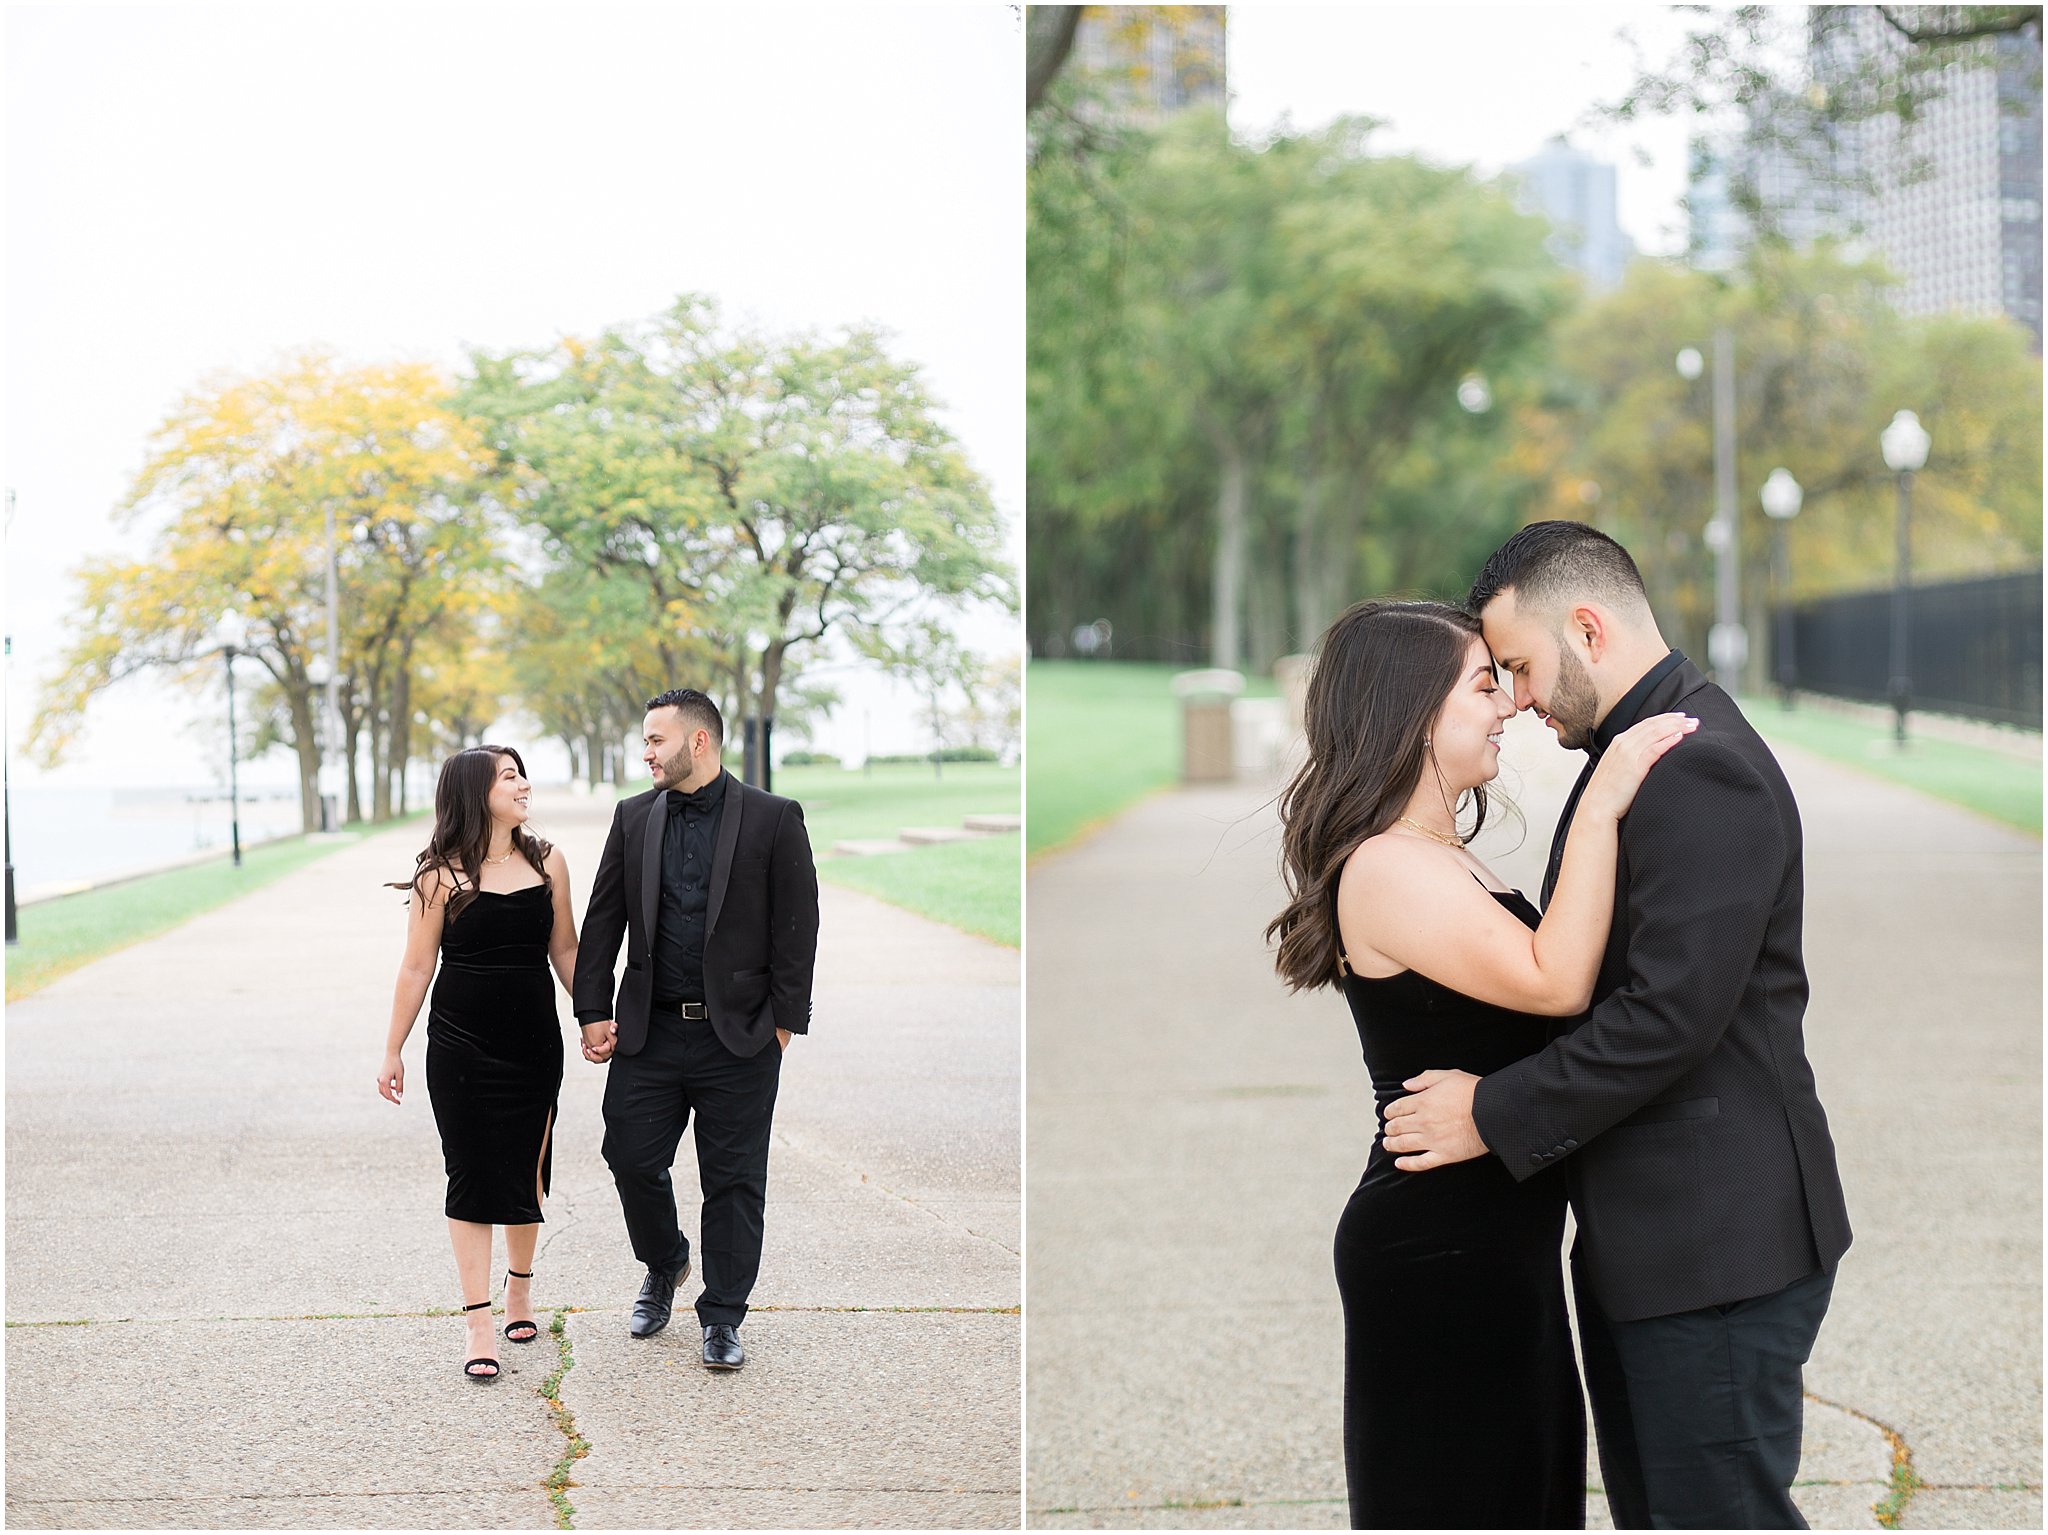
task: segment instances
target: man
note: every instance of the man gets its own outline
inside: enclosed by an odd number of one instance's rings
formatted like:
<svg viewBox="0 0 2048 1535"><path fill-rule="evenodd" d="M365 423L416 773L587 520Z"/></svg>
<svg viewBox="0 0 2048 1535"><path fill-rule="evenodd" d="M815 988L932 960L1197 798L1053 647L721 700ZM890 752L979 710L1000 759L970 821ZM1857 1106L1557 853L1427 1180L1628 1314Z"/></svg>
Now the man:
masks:
<svg viewBox="0 0 2048 1535"><path fill-rule="evenodd" d="M1802 846L1797 806L1775 759L1729 698L1661 639L1634 562L1614 540L1576 522L1543 522L1522 529L1491 557L1468 597L1515 698L1588 759L1556 831L1542 894L1549 901L1575 806L1602 750L1637 719L1678 709L1699 718L1698 732L1651 770L1621 827L1614 918L1588 1015L1559 1025L1545 1049L1481 1080L1461 1072L1424 1072L1388 1110L1385 1144L1411 1173L1492 1153L1519 1179L1562 1161L1578 1229L1571 1262L1600 1461L1617 1528L1806 1528L1788 1493L1800 1458L1801 1368L1811 1351L1850 1232L1832 1143L1803 1045Z"/></svg>
<svg viewBox="0 0 2048 1535"><path fill-rule="evenodd" d="M588 1060L611 1063L604 1101L604 1156L613 1171L635 1255L648 1269L629 1325L633 1337L651 1337L669 1322L675 1289L691 1270L691 1245L679 1228L670 1171L682 1132L694 1113L700 1180L703 1290L696 1303L706 1367L737 1370L745 1360L738 1333L760 1265L770 1129L782 1055L792 1035L808 1032L818 923L816 875L800 806L736 781L721 766L723 720L713 700L695 689L673 689L647 702L643 759L654 777L652 790L619 803L592 886L572 994ZM626 937L627 966L613 1002L614 966L622 934Z"/></svg>

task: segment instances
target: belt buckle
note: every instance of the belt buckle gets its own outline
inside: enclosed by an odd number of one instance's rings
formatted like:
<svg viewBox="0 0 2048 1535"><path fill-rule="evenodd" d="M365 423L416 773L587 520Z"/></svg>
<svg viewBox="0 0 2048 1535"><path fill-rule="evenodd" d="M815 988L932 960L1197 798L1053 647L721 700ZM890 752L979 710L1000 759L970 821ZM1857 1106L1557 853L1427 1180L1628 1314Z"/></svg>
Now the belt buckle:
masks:
<svg viewBox="0 0 2048 1535"><path fill-rule="evenodd" d="M686 1002L678 1004L679 1013L682 1018L688 1020L702 1020L707 1017L706 1004L702 1002Z"/></svg>

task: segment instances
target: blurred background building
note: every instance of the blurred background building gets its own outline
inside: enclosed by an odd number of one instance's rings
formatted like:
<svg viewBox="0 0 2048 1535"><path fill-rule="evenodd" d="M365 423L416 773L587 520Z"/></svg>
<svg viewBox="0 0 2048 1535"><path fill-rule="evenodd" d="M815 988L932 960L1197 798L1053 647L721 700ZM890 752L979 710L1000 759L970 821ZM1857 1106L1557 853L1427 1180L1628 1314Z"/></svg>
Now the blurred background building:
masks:
<svg viewBox="0 0 2048 1535"><path fill-rule="evenodd" d="M1740 129L1695 143L1688 200L1694 264L1705 270L1730 271L1764 228L1801 247L1823 236L1857 243L1882 260L1900 280L1891 298L1900 314L2003 314L2029 329L2038 353L2042 334L2042 230L2041 45L2038 35L2021 32L1988 37L1951 55L1914 83L1927 97L1910 121L1890 112L1836 121L1824 110L1831 96L1864 90L1872 78L1900 78L1907 45L1871 6L1813 7L1807 24L1805 112L1768 97L1752 104Z"/></svg>
<svg viewBox="0 0 2048 1535"><path fill-rule="evenodd" d="M1560 135L1535 155L1511 167L1520 187L1517 202L1524 210L1548 217L1554 231L1546 246L1560 263L1581 273L1595 292L1617 288L1635 248L1616 220L1617 173L1614 166L1570 146Z"/></svg>

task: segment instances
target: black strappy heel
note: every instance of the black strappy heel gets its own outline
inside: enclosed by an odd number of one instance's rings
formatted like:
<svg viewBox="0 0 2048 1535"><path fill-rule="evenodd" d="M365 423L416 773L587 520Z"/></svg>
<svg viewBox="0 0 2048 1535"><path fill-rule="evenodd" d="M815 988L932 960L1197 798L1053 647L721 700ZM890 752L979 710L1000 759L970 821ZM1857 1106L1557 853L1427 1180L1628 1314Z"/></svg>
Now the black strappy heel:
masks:
<svg viewBox="0 0 2048 1535"><path fill-rule="evenodd" d="M501 1362L485 1355L465 1361L462 1372L466 1378L481 1383L488 1383L497 1379L502 1369ZM465 1313L489 1307L492 1303L487 1299L461 1308ZM479 1373L475 1367L480 1365L490 1365L490 1373Z"/></svg>
<svg viewBox="0 0 2048 1535"><path fill-rule="evenodd" d="M516 1343L530 1343L537 1338L539 1330L538 1323L530 1319L508 1320L504 1327L503 1332L506 1341ZM534 1276L529 1272L523 1273L507 1269L508 1280L513 1277L530 1279Z"/></svg>

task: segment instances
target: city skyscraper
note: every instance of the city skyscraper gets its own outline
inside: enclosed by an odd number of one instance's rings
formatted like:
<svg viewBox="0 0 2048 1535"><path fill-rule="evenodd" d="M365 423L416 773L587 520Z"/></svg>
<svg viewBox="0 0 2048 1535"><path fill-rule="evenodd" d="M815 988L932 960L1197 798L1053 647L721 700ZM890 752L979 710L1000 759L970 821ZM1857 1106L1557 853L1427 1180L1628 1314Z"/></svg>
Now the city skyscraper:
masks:
<svg viewBox="0 0 2048 1535"><path fill-rule="evenodd" d="M1810 123L1788 142L1785 121L1754 108L1750 123L1725 139L1696 143L1688 198L1695 265L1712 271L1732 268L1755 237L1756 209L1780 236L1799 246L1822 236L1858 241L1899 277L1891 301L1905 315L1951 312L2005 315L2030 329L2038 351L2042 332L2042 231L2041 44L2037 34L1991 36L1954 52L1933 74L1937 91L1910 123L1888 111L1831 127ZM1900 70L1907 45L1871 6L1818 7L1807 32L1810 87L1816 94L1859 88L1857 77Z"/></svg>
<svg viewBox="0 0 2048 1535"><path fill-rule="evenodd" d="M1618 224L1616 213L1617 174L1614 167L1570 146L1563 137L1557 137L1535 155L1510 168L1519 183L1518 202L1525 210L1546 216L1554 229L1547 246L1560 262L1580 272L1595 291L1617 287L1635 248Z"/></svg>

